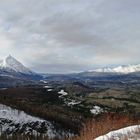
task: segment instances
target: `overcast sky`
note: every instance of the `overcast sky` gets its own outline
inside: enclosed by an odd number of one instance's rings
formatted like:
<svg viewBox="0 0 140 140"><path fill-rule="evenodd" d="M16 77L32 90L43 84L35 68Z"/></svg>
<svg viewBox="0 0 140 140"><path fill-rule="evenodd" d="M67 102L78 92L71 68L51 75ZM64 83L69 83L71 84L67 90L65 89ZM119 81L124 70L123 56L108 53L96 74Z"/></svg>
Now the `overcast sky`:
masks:
<svg viewBox="0 0 140 140"><path fill-rule="evenodd" d="M122 64L133 64L140 63L140 0L0 0L0 59L10 54L11 54L25 65L38 72L55 73L62 73L75 72L89 70L99 67L110 66L114 66Z"/></svg>

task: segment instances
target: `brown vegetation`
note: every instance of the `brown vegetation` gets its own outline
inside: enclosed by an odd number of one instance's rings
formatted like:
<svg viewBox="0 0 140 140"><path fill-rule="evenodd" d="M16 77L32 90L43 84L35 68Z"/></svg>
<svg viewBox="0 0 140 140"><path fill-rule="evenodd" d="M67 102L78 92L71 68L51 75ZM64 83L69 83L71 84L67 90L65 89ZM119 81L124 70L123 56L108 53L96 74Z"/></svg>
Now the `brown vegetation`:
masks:
<svg viewBox="0 0 140 140"><path fill-rule="evenodd" d="M92 140L97 137L101 135L103 135L113 130L115 130L132 125L139 124L140 122L140 118L135 116L136 115L131 115L123 113L119 114L120 113L105 113L97 116L93 119L86 119L78 113L57 105L51 105L43 106L47 104L43 104L39 103L45 98L44 94L40 94L40 91L36 90L35 91L31 89L25 89L20 88L22 89L10 89L7 91L1 91L0 94L0 103L1 103L12 106L18 109L23 110L28 113L32 115L41 117L45 119L54 121L58 122L67 128L79 133L79 135L69 138L65 138L65 140ZM0 139L1 140L33 140L31 139L38 140L49 140L48 138L44 138L40 136L36 137L23 135L23 136L18 135L14 135L13 137L6 138L8 137L4 134ZM56 138L52 140L61 140L63 139ZM42 95L41 97L39 96Z"/></svg>
<svg viewBox="0 0 140 140"><path fill-rule="evenodd" d="M99 137L97 136L103 135L113 130L115 130L129 126L134 125L136 125L140 123L140 122L139 118L136 118L136 117L124 114L106 113L105 113L91 120L91 119L86 121L86 123L84 123L83 127L80 131L80 135L75 136L70 138L71 137L65 138L63 140L93 140L95 139L93 138ZM21 135L15 135L12 137L7 138L6 136L1 136L4 138L2 139L0 137L0 140L17 140L20 138L22 140L37 140L61 140L63 138L59 139L60 138L48 139L47 137L37 136L38 137L24 135L20 136ZM140 133L139 129L138 131L134 133ZM126 136L123 137L127 140Z"/></svg>
<svg viewBox="0 0 140 140"><path fill-rule="evenodd" d="M76 134L81 126L81 123L79 123L83 121L83 118L80 113L72 111L62 106L56 105L48 105L46 100L46 103L42 103L42 99L43 101L46 97L46 94L41 94L43 93L39 90L41 89L37 89L27 88L29 89L23 88L12 88L14 89L9 89L5 91L0 91L0 103L13 107L17 109L22 110L31 115L32 115L46 119L50 121L53 121L61 124L64 128L73 130ZM48 98L48 93L47 96Z"/></svg>
<svg viewBox="0 0 140 140"><path fill-rule="evenodd" d="M106 114L102 114L102 115L92 120L87 121L87 124L86 122L83 128L82 128L80 132L80 136L75 136L77 137L72 138L72 140L92 140L97 137L101 135L103 135L113 130L115 130L132 125L136 125L140 123L140 120L137 118L136 118L133 116L123 114L107 113Z"/></svg>

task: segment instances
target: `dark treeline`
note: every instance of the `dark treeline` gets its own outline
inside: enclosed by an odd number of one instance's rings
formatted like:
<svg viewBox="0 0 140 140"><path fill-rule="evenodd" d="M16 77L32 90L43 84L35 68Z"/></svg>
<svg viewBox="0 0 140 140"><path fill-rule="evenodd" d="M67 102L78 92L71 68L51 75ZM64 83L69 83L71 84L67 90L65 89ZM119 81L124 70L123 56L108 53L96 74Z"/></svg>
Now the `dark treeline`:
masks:
<svg viewBox="0 0 140 140"><path fill-rule="evenodd" d="M75 133L78 133L80 128L81 128L85 118L79 113L77 112L71 111L68 109L67 108L55 105L47 105L42 103L39 98L35 97L36 95L33 90L33 94L31 93L25 93L22 89L19 91L11 89L13 90L12 92L10 91L6 92L5 90L4 94L1 90L2 93L0 93L0 103L10 106L16 109L22 110L31 115L39 117L49 121L55 122L61 124L61 128L62 127L67 130L72 130L74 134ZM29 91L30 90L26 91L29 92ZM43 98L42 96L41 99ZM22 93L19 93L20 92Z"/></svg>

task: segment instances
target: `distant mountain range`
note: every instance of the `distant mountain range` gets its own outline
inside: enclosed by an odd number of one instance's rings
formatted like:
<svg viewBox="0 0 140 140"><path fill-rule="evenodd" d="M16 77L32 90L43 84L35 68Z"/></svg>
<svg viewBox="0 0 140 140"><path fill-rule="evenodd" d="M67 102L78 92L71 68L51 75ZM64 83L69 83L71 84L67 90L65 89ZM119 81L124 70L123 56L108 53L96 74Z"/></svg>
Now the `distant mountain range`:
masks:
<svg viewBox="0 0 140 140"><path fill-rule="evenodd" d="M104 68L102 68L94 70L92 71L96 72L111 73L118 73L127 74L136 72L140 72L140 64L136 64L138 65L128 65L120 66L113 68L108 67Z"/></svg>
<svg viewBox="0 0 140 140"><path fill-rule="evenodd" d="M30 69L26 67L21 63L13 57L10 54L9 56L2 60L0 60L0 68L1 72L3 69L3 71L12 72L24 74L31 75L36 75L36 73L31 70ZM113 68L109 67L101 68L93 70L87 71L87 72L91 73L89 72L109 73L116 73L127 74L136 72L140 72L140 64L136 64L138 65L127 65L115 67Z"/></svg>
<svg viewBox="0 0 140 140"><path fill-rule="evenodd" d="M41 80L44 79L52 81L67 81L65 80L71 81L75 81L76 79L80 79L85 80L85 78L94 78L94 80L96 76L96 79L103 78L113 78L115 75L115 79L119 78L119 80L121 75L121 78L131 78L131 79L140 77L140 64L136 65L120 66L113 68L109 68L111 67L97 69L89 71L81 72L82 73L64 74L39 74L34 72L25 66L13 57L10 54L9 56L2 60L0 60L0 87L5 87L21 85L27 85Z"/></svg>
<svg viewBox="0 0 140 140"><path fill-rule="evenodd" d="M132 76L140 76L140 64L136 64L138 65L125 65L112 68L111 67L99 68L100 69L91 70L79 73L78 75L84 77L82 76L87 77L99 77L110 76L108 77L113 76L123 76L121 75L126 76L132 75L130 76L134 75Z"/></svg>

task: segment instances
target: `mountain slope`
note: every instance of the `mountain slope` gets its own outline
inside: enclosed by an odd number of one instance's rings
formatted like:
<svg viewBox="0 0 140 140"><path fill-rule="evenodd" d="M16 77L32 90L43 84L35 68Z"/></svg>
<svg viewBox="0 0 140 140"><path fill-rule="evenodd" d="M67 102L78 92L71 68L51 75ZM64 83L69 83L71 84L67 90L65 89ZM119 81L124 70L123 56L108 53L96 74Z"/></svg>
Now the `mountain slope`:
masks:
<svg viewBox="0 0 140 140"><path fill-rule="evenodd" d="M26 74L34 74L34 72L33 72L27 68L17 60L13 57L10 55L9 56L2 60L0 60L0 69L10 71L11 70L12 71L21 73Z"/></svg>
<svg viewBox="0 0 140 140"><path fill-rule="evenodd" d="M69 132L62 129L58 131L57 132L57 127L52 123L46 120L32 116L28 114L27 114L23 111L18 110L2 104L0 104L0 118L1 130L1 134L5 134L5 133L9 136L11 136L16 133L21 134L31 134L35 136L40 135L44 136L48 136L50 138L54 138L52 137L58 136L60 137L64 135L64 136L70 134Z"/></svg>
<svg viewBox="0 0 140 140"><path fill-rule="evenodd" d="M0 85L2 85L2 87L9 87L10 85L12 86L28 84L33 82L34 81L42 79L42 76L34 72L27 68L21 63L13 57L9 55L9 56L2 60L0 60ZM8 82L11 81L13 82Z"/></svg>
<svg viewBox="0 0 140 140"><path fill-rule="evenodd" d="M140 64L136 65L132 65L120 66L113 68L108 68L110 67L104 68L93 70L95 72L111 73L120 73L125 74L137 72L140 72Z"/></svg>

